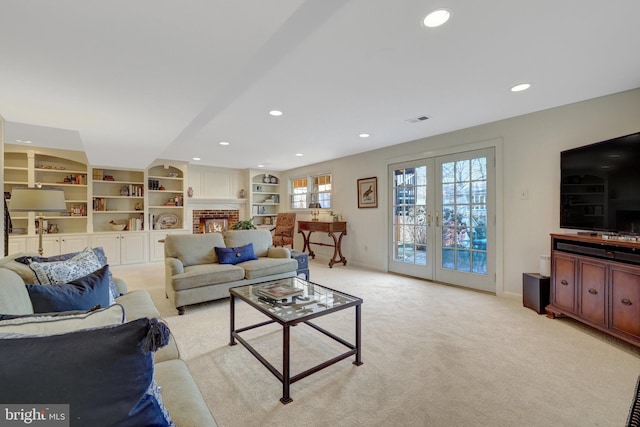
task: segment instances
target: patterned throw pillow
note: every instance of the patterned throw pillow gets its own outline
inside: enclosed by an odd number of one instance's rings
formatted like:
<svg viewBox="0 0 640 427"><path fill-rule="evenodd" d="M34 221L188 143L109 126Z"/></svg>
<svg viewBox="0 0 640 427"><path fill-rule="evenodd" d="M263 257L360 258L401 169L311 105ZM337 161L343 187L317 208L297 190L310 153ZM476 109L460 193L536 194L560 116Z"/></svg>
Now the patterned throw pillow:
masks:
<svg viewBox="0 0 640 427"><path fill-rule="evenodd" d="M31 255L15 258L15 261L26 265L30 265L34 262L40 263L44 263L62 261L67 261L81 253L79 252L72 253L69 253L47 257L43 257ZM115 304L115 298L121 296L113 280L111 271L109 271L110 303ZM108 264L107 258L102 247L92 248L102 267Z"/></svg>
<svg viewBox="0 0 640 427"><path fill-rule="evenodd" d="M92 249L88 247L84 250L68 260L42 263L33 261L29 266L34 272L40 284L63 284L85 276L96 271L102 267L101 263Z"/></svg>

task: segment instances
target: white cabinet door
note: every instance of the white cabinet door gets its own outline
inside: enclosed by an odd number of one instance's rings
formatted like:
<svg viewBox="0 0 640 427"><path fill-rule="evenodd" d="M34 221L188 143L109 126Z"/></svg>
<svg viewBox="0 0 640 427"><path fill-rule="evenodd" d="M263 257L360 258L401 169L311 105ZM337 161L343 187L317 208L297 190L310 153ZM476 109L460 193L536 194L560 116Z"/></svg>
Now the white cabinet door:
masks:
<svg viewBox="0 0 640 427"><path fill-rule="evenodd" d="M103 234L95 234L91 235L91 246L95 248L98 247L102 247L108 262L111 265L120 265L120 234L108 233Z"/></svg>
<svg viewBox="0 0 640 427"><path fill-rule="evenodd" d="M62 236L60 240L60 253L79 252L85 249L88 245L88 236L84 235L69 235L67 236Z"/></svg>
<svg viewBox="0 0 640 427"><path fill-rule="evenodd" d="M46 257L74 252L79 252L86 248L89 240L87 234L69 234L67 235L43 235L42 243L43 249L43 256ZM26 244L25 249L29 252L37 253L38 251L39 240L37 236L24 238Z"/></svg>
<svg viewBox="0 0 640 427"><path fill-rule="evenodd" d="M121 256L120 260L121 264L127 264L142 263L146 262L148 258L147 254L148 244L148 233L123 233L120 240L121 246Z"/></svg>
<svg viewBox="0 0 640 427"><path fill-rule="evenodd" d="M42 241L43 252L42 256L48 257L61 254L60 249L60 238L57 236L54 237L50 236L43 236ZM37 236L27 238L27 242L26 248L28 252L38 253L39 245L39 239Z"/></svg>
<svg viewBox="0 0 640 427"><path fill-rule="evenodd" d="M153 262L156 261L164 261L164 240L168 234L190 234L190 230L178 230L180 231L175 231L167 232L169 231L154 232L150 233L150 240L149 249L150 247L149 261Z"/></svg>
<svg viewBox="0 0 640 427"><path fill-rule="evenodd" d="M28 251L27 250L26 241L26 237L10 237L8 244L8 253L9 255Z"/></svg>
<svg viewBox="0 0 640 427"><path fill-rule="evenodd" d="M164 240L168 232L153 232L150 236L150 261L162 261L164 258Z"/></svg>
<svg viewBox="0 0 640 427"><path fill-rule="evenodd" d="M124 233L115 233L93 234L91 237L91 243L92 247L103 247L105 254L110 265L116 265L140 263L147 262L148 256L148 233L144 232L126 232Z"/></svg>

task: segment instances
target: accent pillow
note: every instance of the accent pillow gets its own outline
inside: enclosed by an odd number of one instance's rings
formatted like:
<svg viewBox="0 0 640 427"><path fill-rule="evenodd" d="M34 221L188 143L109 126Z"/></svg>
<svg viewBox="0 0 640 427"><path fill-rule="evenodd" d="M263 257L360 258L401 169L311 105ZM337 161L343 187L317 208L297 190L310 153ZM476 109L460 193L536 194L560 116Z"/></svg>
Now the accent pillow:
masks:
<svg viewBox="0 0 640 427"><path fill-rule="evenodd" d="M66 283L72 280L82 277L99 269L102 265L91 248L87 248L68 260L64 261L56 261L43 263L37 262L32 262L29 266L34 272L40 284L57 284Z"/></svg>
<svg viewBox="0 0 640 427"><path fill-rule="evenodd" d="M63 284L39 285L25 285L29 294L33 307L34 313L41 313L78 310L88 310L98 305L102 307L106 307L110 306L108 273L109 267L105 266L95 272Z"/></svg>
<svg viewBox="0 0 640 427"><path fill-rule="evenodd" d="M5 333L18 333L26 335L48 335L72 332L77 330L107 326L121 324L125 321L124 307L119 304L115 304L104 309L85 312L71 312L35 314L27 316L20 316L5 320L0 320L0 334Z"/></svg>
<svg viewBox="0 0 640 427"><path fill-rule="evenodd" d="M96 426L173 426L161 402L156 398L157 392L153 378L154 368L152 352L167 343L169 332L167 326L154 319L142 318L121 325L83 330L57 335L0 339L0 384L7 385L0 388L0 401L4 404L30 404L63 402L69 405L71 425Z"/></svg>
<svg viewBox="0 0 640 427"><path fill-rule="evenodd" d="M62 261L67 261L80 254L82 252L76 252L72 253L62 254L49 257L43 257L31 255L15 258L14 261L30 266L30 264L34 262L41 263L55 262ZM94 248L86 248L83 252L90 249L94 252L99 262L101 267L108 264L107 258L102 247L98 247ZM109 271L109 275L111 299L111 304L115 303L115 299L120 295L114 282L111 271Z"/></svg>
<svg viewBox="0 0 640 427"><path fill-rule="evenodd" d="M250 260L258 260L254 252L253 245L254 244L250 243L240 247L232 247L228 248L224 247L216 247L214 248L218 258L220 264L236 264Z"/></svg>

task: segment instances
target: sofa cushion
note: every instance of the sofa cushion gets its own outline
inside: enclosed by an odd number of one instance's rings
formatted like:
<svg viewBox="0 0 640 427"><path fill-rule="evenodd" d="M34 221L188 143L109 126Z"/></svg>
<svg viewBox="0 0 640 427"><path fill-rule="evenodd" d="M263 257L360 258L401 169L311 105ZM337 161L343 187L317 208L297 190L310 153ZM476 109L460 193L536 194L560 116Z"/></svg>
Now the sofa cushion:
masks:
<svg viewBox="0 0 640 427"><path fill-rule="evenodd" d="M245 261L258 259L255 254L252 243L239 247L214 247L219 260L219 264L232 264L234 265Z"/></svg>
<svg viewBox="0 0 640 427"><path fill-rule="evenodd" d="M135 290L121 296L116 299L116 303L121 304L124 308L126 317L129 321L146 317L152 318L156 317L160 317L160 314L153 302L149 292L145 290Z"/></svg>
<svg viewBox="0 0 640 427"><path fill-rule="evenodd" d="M33 313L33 307L23 280L16 272L5 268L0 268L0 314L29 314Z"/></svg>
<svg viewBox="0 0 640 427"><path fill-rule="evenodd" d="M239 264L245 271L245 279L254 279L267 276L295 271L297 268L297 260L290 258L270 258L262 257L257 260L247 261Z"/></svg>
<svg viewBox="0 0 640 427"><path fill-rule="evenodd" d="M85 312L44 313L18 317L11 319L0 321L0 334L5 333L18 333L28 335L46 335L66 333L77 330L107 326L111 325L122 324L125 320L124 308L120 304L115 304L104 309L96 310Z"/></svg>
<svg viewBox="0 0 640 427"><path fill-rule="evenodd" d="M37 283L37 278L34 272L29 267L29 266L16 261L13 258L14 255L10 255L1 259L0 260L0 267L6 269L10 270L16 273L23 280L23 284L26 283ZM15 254L17 255L21 255L23 254Z"/></svg>
<svg viewBox="0 0 640 427"><path fill-rule="evenodd" d="M153 358L151 352L158 347L152 344L165 345L168 329L154 319L140 319L120 325L78 331L56 335L0 339L0 384L11 385L7 387L0 387L0 402L7 404L30 404L62 402L69 405L71 425L163 426L171 425L153 391Z"/></svg>
<svg viewBox="0 0 640 427"><path fill-rule="evenodd" d="M165 249L165 257L177 258L182 262L185 267L193 265L217 263L218 259L214 247L226 247L223 237L221 233L207 233L205 234L171 234L166 236L164 245Z"/></svg>
<svg viewBox="0 0 640 427"><path fill-rule="evenodd" d="M155 374L158 385L162 388L163 399L172 418L177 426L215 427L217 425L203 398L201 393L188 368L184 361L176 359L156 364L155 369Z"/></svg>
<svg viewBox="0 0 640 427"><path fill-rule="evenodd" d="M184 273L173 276L172 281L172 286L175 291L205 286L231 282L241 280L245 277L245 272L243 268L239 266L228 264L216 264L194 265L186 267Z"/></svg>
<svg viewBox="0 0 640 427"><path fill-rule="evenodd" d="M269 230L260 229L256 230L229 230L224 232L225 247L240 247L252 243L256 256L261 257L267 256L269 247L272 247L272 236Z"/></svg>
<svg viewBox="0 0 640 427"><path fill-rule="evenodd" d="M110 305L110 301L108 273L109 267L105 266L95 272L63 284L39 285L26 285L33 307L35 313L42 313L59 311L82 310L88 310L96 306L106 307Z"/></svg>
<svg viewBox="0 0 640 427"><path fill-rule="evenodd" d="M123 305L127 321L148 317L151 318L156 318L160 317L160 313L154 304L148 291L144 290L136 290L127 293L117 298L115 303ZM170 336L168 344L157 351L154 355L155 362L180 358L180 354L174 338Z"/></svg>

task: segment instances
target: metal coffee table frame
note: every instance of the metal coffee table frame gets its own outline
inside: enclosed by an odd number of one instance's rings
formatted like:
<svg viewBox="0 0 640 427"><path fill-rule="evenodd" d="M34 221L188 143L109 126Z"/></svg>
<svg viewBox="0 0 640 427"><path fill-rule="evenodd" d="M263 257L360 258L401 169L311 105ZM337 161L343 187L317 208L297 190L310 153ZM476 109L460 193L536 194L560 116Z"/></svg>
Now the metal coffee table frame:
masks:
<svg viewBox="0 0 640 427"><path fill-rule="evenodd" d="M355 356L353 363L358 366L362 365L361 354L361 311L362 299L295 277L274 281L261 283L254 285L247 285L230 289L230 346L237 345L236 340L250 351L283 385L283 394L280 400L284 405L294 400L290 397L290 385L310 375L351 356ZM290 327L299 324L303 323L331 338L349 349L348 351L295 375L291 376L290 367ZM279 323L283 329L283 364L281 372L244 339L239 335L243 332L274 323ZM311 322L311 319L346 309L355 306L355 345ZM275 282L282 282L305 289L304 296L290 298L285 302L270 301L259 297L256 293L259 287ZM235 329L235 308L236 298L244 301L271 319L267 321L237 329ZM303 313L296 314L294 310L292 315L290 308L300 306L297 301L304 302L301 306L306 307L313 304L317 310L307 308ZM327 304L328 297L322 302L322 297L325 293L331 296L331 303ZM288 316L278 313L278 309L289 310Z"/></svg>

